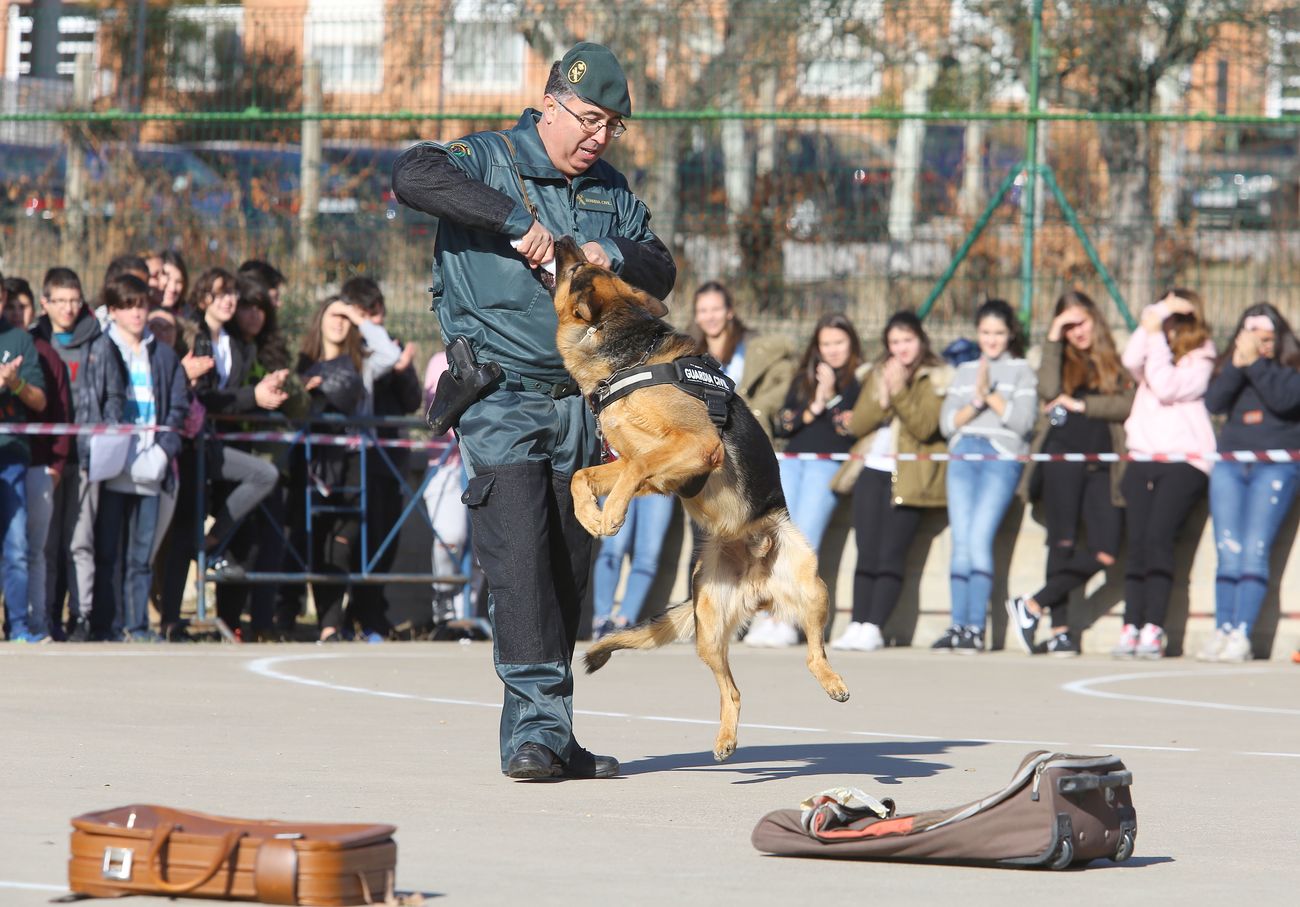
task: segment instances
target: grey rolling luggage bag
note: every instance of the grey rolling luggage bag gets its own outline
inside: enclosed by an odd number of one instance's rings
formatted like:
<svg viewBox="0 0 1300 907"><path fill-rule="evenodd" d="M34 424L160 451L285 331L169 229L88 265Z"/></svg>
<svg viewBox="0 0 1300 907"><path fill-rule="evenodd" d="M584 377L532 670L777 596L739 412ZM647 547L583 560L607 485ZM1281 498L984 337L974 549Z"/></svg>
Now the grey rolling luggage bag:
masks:
<svg viewBox="0 0 1300 907"><path fill-rule="evenodd" d="M862 792L844 788L822 793L804 802L802 810L778 810L762 818L751 839L758 850L775 855L849 859L970 863L1058 869L1082 865L1100 857L1122 862L1133 854L1137 829L1136 816L1130 793L1131 774L1115 756L1079 756L1036 751L1026 756L1006 787L979 800L951 808L898 816L891 800L876 801Z"/></svg>

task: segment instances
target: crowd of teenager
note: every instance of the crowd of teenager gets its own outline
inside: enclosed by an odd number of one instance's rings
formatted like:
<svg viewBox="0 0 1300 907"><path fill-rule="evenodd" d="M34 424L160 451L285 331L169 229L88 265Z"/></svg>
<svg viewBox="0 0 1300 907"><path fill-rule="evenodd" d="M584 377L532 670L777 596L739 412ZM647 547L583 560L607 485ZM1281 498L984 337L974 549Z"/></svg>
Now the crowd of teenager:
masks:
<svg viewBox="0 0 1300 907"><path fill-rule="evenodd" d="M1197 652L1205 660L1245 661L1268 585L1272 545L1296 495L1300 462L1214 460L1214 451L1300 450L1300 343L1279 311L1265 302L1246 309L1222 352L1215 349L1199 295L1178 287L1147 308L1121 351L1094 301L1079 291L1059 298L1035 367L1029 364L1022 324L1005 301L988 299L974 313L975 344L938 354L916 314L903 309L888 318L872 360L849 319L836 313L821 318L802 352L788 338L747 329L726 287L714 280L694 293L691 328L701 350L718 360L782 453L850 456L781 459L781 479L793 522L817 550L840 499L850 499L857 552L850 619L831 647L868 652L885 646L884 628L903 594L905 564L926 510L945 509L950 530L950 626L931 647L961 653L983 652L995 581L994 541L1016 495L1040 508L1049 544L1043 585L1005 600L1011 636L1028 654L1078 655L1081 645L1068 611L1071 594L1122 558L1124 618L1115 656L1162 658L1179 530L1207 490L1217 555L1215 632ZM354 277L315 307L299 342L293 345L278 324L286 278L267 261L206 269L192 283L181 255L170 251L114 258L92 297L72 269L52 267L39 285L11 276L0 291L0 421L132 425L132 434L0 434L0 492L6 637L22 641L183 639L182 601L199 553L217 579L217 617L241 639L293 639L307 599L303 583L241 583L241 573L301 572L310 547L318 640L385 639L390 631L383 587L329 576L391 567L397 546L375 554L402 514L409 450L391 447L363 462L353 447L230 443L200 432L204 424L259 427L274 413L324 433L352 430L372 417L409 416L427 405L447 360L439 351L418 371L416 347L388 333L384 297L375 281ZM638 621L655 578L675 502L654 494L635 499L620 533L602 541L593 579L593 636ZM424 486L424 502L435 530L432 571L460 574L468 530L454 444ZM745 635L750 646L788 646L798 642L796 627L759 617ZM446 581L433 585L431 618L439 622L463 615L458 585ZM1144 454L1134 462L1065 457L1027 465L1026 454ZM307 520L303 495L312 486L331 498ZM374 429L381 439L401 433L391 425ZM899 458L948 453L970 459ZM200 458L209 489L198 496ZM357 492L364 478L368 491L363 512Z"/></svg>
<svg viewBox="0 0 1300 907"><path fill-rule="evenodd" d="M995 583L995 538L1018 494L1045 522L1048 548L1043 585L1005 599L1011 637L1027 654L1078 655L1082 647L1068 611L1072 594L1122 557L1124 616L1115 657L1162 658L1167 644L1165 626L1175 579L1175 547L1180 531L1207 490L1217 555L1215 631L1196 652L1203 661L1242 661L1252 657L1252 634L1268 589L1272 545L1296 495L1300 462L1216 460L1215 451L1300 450L1300 344L1280 311L1265 302L1246 309L1222 351L1215 350L1198 293L1175 287L1147 308L1121 351L1096 304L1083 292L1067 292L1058 300L1035 368L1026 358L1026 338L1015 312L1004 300L986 300L974 312L975 345L959 342L939 356L916 314L904 309L886 320L877 357L867 362L855 327L840 314L821 318L802 354L785 338L758 335L744 327L724 286L711 282L698 289L693 306L695 335L733 380L786 454L850 454L849 458L782 458L781 476L792 519L817 549L839 498L850 498L857 550L850 620L830 643L836 649L870 651L886 646L885 626L901 597L908 555L927 509L946 509L950 541L950 625L931 648L965 654L984 652ZM644 498L618 536L605 541L597 570L594 635L600 636L639 617L671 511ZM797 628L760 617L744 637L749 645L776 647L797 644ZM621 608L615 613L612 600L621 562L630 547L633 562ZM1133 454L1133 461L1069 455ZM1028 453L1061 456L1030 464ZM948 461L923 456L945 453L967 457Z"/></svg>
<svg viewBox="0 0 1300 907"><path fill-rule="evenodd" d="M276 414L316 433L337 434L418 410L424 393L415 349L388 334L384 297L375 281L355 277L315 307L297 345L278 326L285 277L267 261L250 260L234 271L212 266L191 281L182 256L167 252L115 257L92 297L74 270L52 267L37 286L17 276L4 279L0 331L0 404L4 423L68 423L129 426L131 431L25 435L0 432L0 525L4 526L3 585L6 639L26 642L186 639L182 602L199 553L218 583L216 616L239 639L293 639L306 602L302 583L244 583L249 571L301 573L310 564L319 640L386 638L390 629L382 585L349 585L334 575L359 572L363 557L373 573L389 570L397 548L379 548L400 518L409 450L394 447L368 457L364 511L360 500L362 458L354 446L317 444L309 456L301 443L227 443L202 427L265 429ZM309 519L301 503L309 487L321 502ZM459 574L459 560L444 562L441 574ZM378 437L394 437L400 427L376 427ZM201 467L206 494L196 494Z"/></svg>

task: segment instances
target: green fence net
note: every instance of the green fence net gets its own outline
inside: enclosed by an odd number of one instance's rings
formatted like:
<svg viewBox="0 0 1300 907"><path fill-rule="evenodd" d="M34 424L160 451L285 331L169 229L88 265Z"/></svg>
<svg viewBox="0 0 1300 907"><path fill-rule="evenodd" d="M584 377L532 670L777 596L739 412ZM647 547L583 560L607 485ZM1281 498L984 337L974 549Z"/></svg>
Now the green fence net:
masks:
<svg viewBox="0 0 1300 907"><path fill-rule="evenodd" d="M376 277L411 336L431 335L425 288L433 234L430 218L396 204L387 185L390 162L405 144L507 125L541 99L548 67L574 40L597 40L614 47L630 76L635 116L608 156L646 201L681 265L675 310L682 321L694 285L724 279L752 319L809 322L827 310L845 310L868 336L898 307L923 308L939 336L969 331L968 316L984 297L1007 297L1040 327L1059 293L1074 287L1107 301L1117 328L1168 285L1200 289L1216 329L1229 330L1244 305L1263 299L1297 312L1300 276L1300 11L1283 3L1212 0L1155 3L962 0L664 0L581 5L563 0L321 0L226 3L120 3L75 7L34 0L7 16L0 112L0 270L34 282L55 263L78 268L92 292L109 258L120 252L176 248L192 272L259 256L290 275L289 298L304 307L354 273ZM303 217L300 165L306 123L322 134L319 195Z"/></svg>

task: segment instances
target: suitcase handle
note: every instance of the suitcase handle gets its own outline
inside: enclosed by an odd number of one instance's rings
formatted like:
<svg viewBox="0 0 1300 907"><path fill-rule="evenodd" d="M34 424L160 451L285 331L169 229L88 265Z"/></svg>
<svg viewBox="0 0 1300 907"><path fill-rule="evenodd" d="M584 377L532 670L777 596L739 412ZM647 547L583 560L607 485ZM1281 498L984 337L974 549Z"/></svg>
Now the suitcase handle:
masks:
<svg viewBox="0 0 1300 907"><path fill-rule="evenodd" d="M244 833L233 830L223 835L215 858L210 865L195 878L185 882L167 882L162 879L155 866L159 853L176 827L171 823L161 823L156 829L147 856L146 867L151 883L160 890L169 894L184 894L196 889L211 879L234 851Z"/></svg>
<svg viewBox="0 0 1300 907"><path fill-rule="evenodd" d="M1058 791L1063 794L1074 794L1101 789L1129 786L1132 782L1132 772L1126 771L1098 774L1086 773L1063 776L1057 779Z"/></svg>

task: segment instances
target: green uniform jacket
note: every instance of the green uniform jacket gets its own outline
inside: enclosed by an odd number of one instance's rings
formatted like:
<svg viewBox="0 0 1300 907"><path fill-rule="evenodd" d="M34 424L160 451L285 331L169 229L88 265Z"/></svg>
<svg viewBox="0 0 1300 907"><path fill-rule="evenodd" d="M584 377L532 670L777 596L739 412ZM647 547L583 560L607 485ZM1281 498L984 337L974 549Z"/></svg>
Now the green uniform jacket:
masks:
<svg viewBox="0 0 1300 907"><path fill-rule="evenodd" d="M873 368L865 378L849 424L850 432L860 438L868 438L888 421L892 429L892 453L946 453L947 445L939 429L939 417L944 394L951 379L952 370L948 366L920 367L910 384L894 398L888 411L882 409L877 398L877 369ZM927 507L947 507L946 463L941 461L894 462L891 500L894 506Z"/></svg>
<svg viewBox="0 0 1300 907"><path fill-rule="evenodd" d="M442 146L428 141L407 150L393 164L393 189L400 202L440 218L434 254L432 291L444 341L460 336L468 337L480 359L493 359L507 370L547 383L560 383L568 379L555 343L557 320L549 293L510 242L523 236L534 222L528 202L535 206L538 219L556 238L568 234L579 243L600 242L616 274L659 299L668 295L675 281L676 268L665 246L649 229L650 212L629 188L626 179L603 159L570 180L552 165L536 128L540 113L529 108L514 127L504 132L479 132Z"/></svg>

